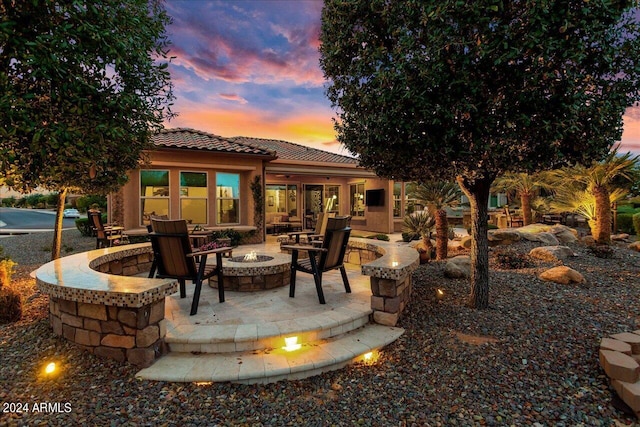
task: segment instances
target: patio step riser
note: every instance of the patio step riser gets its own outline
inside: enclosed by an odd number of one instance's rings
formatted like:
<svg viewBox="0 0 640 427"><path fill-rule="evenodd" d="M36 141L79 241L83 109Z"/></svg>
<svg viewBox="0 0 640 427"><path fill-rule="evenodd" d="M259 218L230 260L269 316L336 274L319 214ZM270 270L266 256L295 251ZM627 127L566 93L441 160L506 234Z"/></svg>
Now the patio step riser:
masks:
<svg viewBox="0 0 640 427"><path fill-rule="evenodd" d="M185 335L173 336L168 334L165 340L171 352L180 353L206 353L217 354L282 348L285 344L285 338L294 336L298 337L298 343L309 343L334 338L358 329L369 323L369 315L363 315L354 319L348 319L332 324L327 328L300 330L293 329L272 335L257 338L242 336L241 332L233 336L224 337L219 335L211 337L183 336ZM213 332L215 326L210 328Z"/></svg>
<svg viewBox="0 0 640 427"><path fill-rule="evenodd" d="M197 382L201 383L220 382L230 382L248 384L264 384L284 380L302 379L345 367L350 364L364 361L363 354L374 352L374 359L367 363L375 363L375 351L393 342L403 334L403 329L373 324L369 324L363 327L326 340L321 340L304 344L300 350L289 352L279 349L213 354L170 353L157 361L154 365L139 372L137 376L142 379L178 382Z"/></svg>

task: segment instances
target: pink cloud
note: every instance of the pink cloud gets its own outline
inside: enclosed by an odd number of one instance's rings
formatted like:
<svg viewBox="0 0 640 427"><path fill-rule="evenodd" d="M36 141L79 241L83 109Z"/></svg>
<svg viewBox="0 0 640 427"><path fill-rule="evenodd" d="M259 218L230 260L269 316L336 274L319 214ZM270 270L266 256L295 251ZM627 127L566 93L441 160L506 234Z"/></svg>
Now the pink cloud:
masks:
<svg viewBox="0 0 640 427"><path fill-rule="evenodd" d="M232 101L236 102L240 104L247 104L248 102L247 100L240 96L236 94L229 94L221 93L220 92L219 97L225 100Z"/></svg>

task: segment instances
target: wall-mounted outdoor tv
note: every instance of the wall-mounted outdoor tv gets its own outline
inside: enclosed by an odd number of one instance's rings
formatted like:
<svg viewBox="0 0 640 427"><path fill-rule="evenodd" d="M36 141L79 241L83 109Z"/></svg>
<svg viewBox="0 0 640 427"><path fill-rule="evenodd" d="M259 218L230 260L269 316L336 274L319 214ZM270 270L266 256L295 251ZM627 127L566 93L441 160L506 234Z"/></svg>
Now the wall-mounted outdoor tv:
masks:
<svg viewBox="0 0 640 427"><path fill-rule="evenodd" d="M365 204L368 206L385 206L385 189L374 189L372 190L366 190L365 195L366 195Z"/></svg>

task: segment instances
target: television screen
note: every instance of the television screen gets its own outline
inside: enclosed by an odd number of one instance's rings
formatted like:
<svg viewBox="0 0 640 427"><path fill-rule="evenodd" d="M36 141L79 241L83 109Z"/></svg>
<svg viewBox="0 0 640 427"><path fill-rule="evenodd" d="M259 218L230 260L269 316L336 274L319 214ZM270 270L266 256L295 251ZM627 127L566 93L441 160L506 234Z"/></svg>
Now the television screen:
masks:
<svg viewBox="0 0 640 427"><path fill-rule="evenodd" d="M377 189L373 190L366 190L365 195L366 193L366 197L365 204L368 206L384 206L385 193L384 189Z"/></svg>

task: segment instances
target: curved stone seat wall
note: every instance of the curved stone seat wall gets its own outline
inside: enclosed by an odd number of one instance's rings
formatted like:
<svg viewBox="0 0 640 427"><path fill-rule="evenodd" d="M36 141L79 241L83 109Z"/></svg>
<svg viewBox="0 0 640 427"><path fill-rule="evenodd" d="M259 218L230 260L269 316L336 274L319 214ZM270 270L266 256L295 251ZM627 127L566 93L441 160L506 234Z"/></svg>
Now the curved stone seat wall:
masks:
<svg viewBox="0 0 640 427"><path fill-rule="evenodd" d="M164 337L166 333L165 316L165 297L177 291L177 281L170 279L153 279L133 276L149 270L152 257L151 246L147 243L91 251L62 258L43 265L35 273L38 289L50 296L50 323L55 333L75 343L91 353L120 361L126 361L139 366L148 366L165 351Z"/></svg>
<svg viewBox="0 0 640 427"><path fill-rule="evenodd" d="M391 326L395 326L409 302L412 289L412 273L419 265L419 255L417 251L405 244L401 244L375 240L355 238L349 240L347 254L349 263L355 261L353 254L357 254L362 274L370 277L370 281L372 294L371 299L371 307L373 311L373 321L380 324Z"/></svg>

